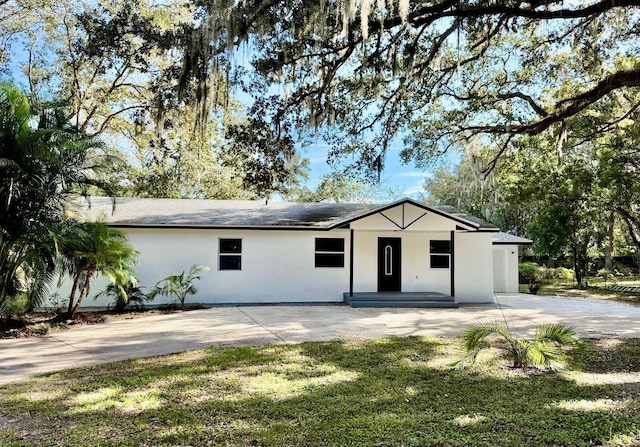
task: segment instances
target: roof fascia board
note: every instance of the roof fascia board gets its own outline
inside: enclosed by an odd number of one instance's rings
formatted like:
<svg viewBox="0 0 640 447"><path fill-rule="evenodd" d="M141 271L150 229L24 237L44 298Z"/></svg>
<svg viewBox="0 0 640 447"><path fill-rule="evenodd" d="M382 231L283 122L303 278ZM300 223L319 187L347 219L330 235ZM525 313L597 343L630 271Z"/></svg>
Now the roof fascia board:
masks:
<svg viewBox="0 0 640 447"><path fill-rule="evenodd" d="M313 227L291 226L232 226L198 225L176 224L137 224L115 223L106 222L107 226L115 228L134 229L202 229L225 230L256 230L279 231L320 231L343 230L346 228Z"/></svg>

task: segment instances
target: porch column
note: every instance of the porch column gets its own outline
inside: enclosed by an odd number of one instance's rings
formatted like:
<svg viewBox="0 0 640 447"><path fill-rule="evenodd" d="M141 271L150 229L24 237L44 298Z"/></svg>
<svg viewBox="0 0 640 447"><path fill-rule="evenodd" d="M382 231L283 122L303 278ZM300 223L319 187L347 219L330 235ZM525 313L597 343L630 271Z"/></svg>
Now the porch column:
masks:
<svg viewBox="0 0 640 447"><path fill-rule="evenodd" d="M352 297L353 295L353 288L354 278L353 274L354 258L354 230L350 228L350 244L349 267L349 296Z"/></svg>
<svg viewBox="0 0 640 447"><path fill-rule="evenodd" d="M455 298L455 231L451 231L450 234L450 295Z"/></svg>

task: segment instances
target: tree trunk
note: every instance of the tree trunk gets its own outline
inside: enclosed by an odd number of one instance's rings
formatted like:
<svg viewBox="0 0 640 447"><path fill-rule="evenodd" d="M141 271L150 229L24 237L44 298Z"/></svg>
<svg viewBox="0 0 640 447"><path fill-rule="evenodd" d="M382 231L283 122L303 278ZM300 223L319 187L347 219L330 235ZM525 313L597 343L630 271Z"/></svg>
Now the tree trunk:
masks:
<svg viewBox="0 0 640 447"><path fill-rule="evenodd" d="M582 287L582 274L579 268L579 265L577 253L578 250L577 245L577 237L575 227L574 225L572 228L572 234L571 245L573 269L575 274L576 281L579 287Z"/></svg>
<svg viewBox="0 0 640 447"><path fill-rule="evenodd" d="M587 287L586 278L588 267L588 255L587 257L588 246L585 242L584 244L575 243L573 251L574 255L574 270L576 275L576 279L580 287Z"/></svg>
<svg viewBox="0 0 640 447"><path fill-rule="evenodd" d="M80 277L83 271L79 271L75 276L71 291L70 293L67 312L66 317L71 318L72 310L73 310L76 291L78 287L80 281Z"/></svg>
<svg viewBox="0 0 640 447"><path fill-rule="evenodd" d="M6 299L9 292L9 288L15 277L17 270L20 266L27 250L27 245L23 244L18 252L12 256L10 247L8 248L7 257L9 258L9 262L7 264L7 270L3 276L2 281L2 288L0 294L0 304L4 303L5 299Z"/></svg>
<svg viewBox="0 0 640 447"><path fill-rule="evenodd" d="M572 250L573 258L573 268L575 273L576 281L578 286L582 287L583 275L578 253L578 249L574 241Z"/></svg>
<svg viewBox="0 0 640 447"><path fill-rule="evenodd" d="M608 270L613 271L613 263L612 256L614 244L614 235L615 215L613 211L611 214L609 223L607 231L608 233L608 240L607 244L605 248L604 259L604 268Z"/></svg>
<svg viewBox="0 0 640 447"><path fill-rule="evenodd" d="M69 317L72 319L84 299L88 294L90 286L90 281L92 277L95 272L95 268L89 268L86 273L85 279L81 293Z"/></svg>

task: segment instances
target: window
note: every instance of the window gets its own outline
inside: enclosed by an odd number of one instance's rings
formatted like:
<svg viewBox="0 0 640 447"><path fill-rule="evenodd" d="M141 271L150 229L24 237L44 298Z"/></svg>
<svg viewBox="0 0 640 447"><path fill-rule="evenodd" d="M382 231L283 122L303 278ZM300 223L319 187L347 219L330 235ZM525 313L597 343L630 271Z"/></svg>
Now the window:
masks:
<svg viewBox="0 0 640 447"><path fill-rule="evenodd" d="M448 269L450 266L451 246L451 242L448 240L430 240L430 267L436 269Z"/></svg>
<svg viewBox="0 0 640 447"><path fill-rule="evenodd" d="M219 239L219 270L241 270L242 250L242 239Z"/></svg>
<svg viewBox="0 0 640 447"><path fill-rule="evenodd" d="M340 238L315 238L315 267L344 267L344 239Z"/></svg>

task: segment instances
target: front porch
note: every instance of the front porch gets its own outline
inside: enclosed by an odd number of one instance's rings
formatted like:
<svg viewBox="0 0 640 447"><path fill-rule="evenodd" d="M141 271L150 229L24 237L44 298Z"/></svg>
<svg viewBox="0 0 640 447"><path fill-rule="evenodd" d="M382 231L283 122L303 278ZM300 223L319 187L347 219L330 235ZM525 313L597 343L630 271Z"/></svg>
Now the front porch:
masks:
<svg viewBox="0 0 640 447"><path fill-rule="evenodd" d="M375 307L416 308L458 308L458 304L452 296L436 292L357 292L350 295L348 291L343 294L345 303L355 308L360 308L367 307L371 308Z"/></svg>

